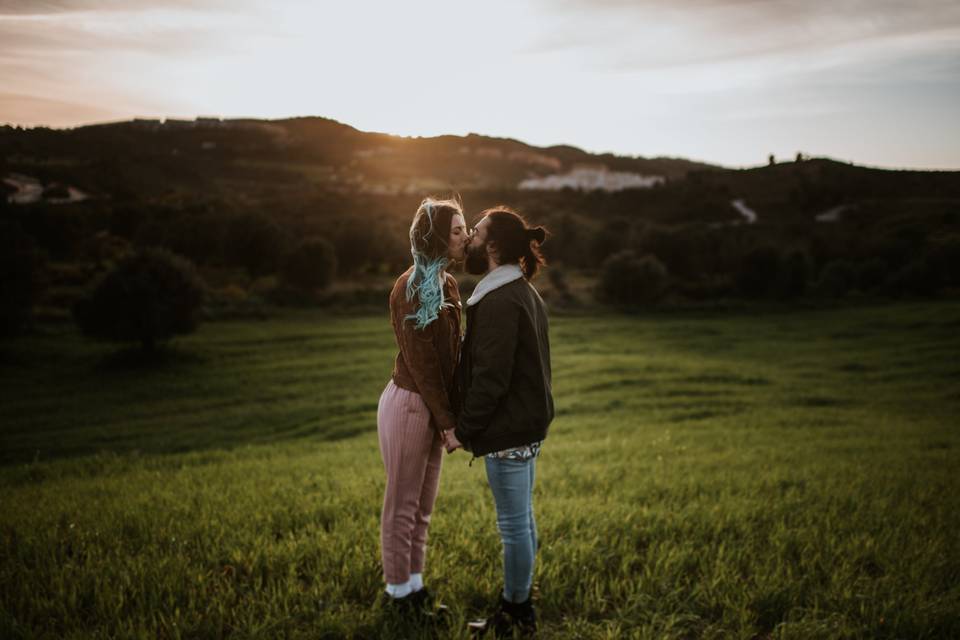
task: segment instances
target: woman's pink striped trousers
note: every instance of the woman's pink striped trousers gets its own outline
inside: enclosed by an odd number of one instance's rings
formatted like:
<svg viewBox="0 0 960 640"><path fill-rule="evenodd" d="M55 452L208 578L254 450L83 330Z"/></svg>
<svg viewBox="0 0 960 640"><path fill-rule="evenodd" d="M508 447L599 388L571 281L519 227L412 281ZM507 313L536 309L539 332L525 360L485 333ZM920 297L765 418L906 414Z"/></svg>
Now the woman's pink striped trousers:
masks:
<svg viewBox="0 0 960 640"><path fill-rule="evenodd" d="M439 435L431 428L429 410L419 394L399 387L391 380L380 397L378 409L378 433L381 456L386 470L386 485L381 520L381 550L384 578L388 584L402 584L409 580L411 573L422 573L424 568L428 527L439 485L443 446Z"/></svg>

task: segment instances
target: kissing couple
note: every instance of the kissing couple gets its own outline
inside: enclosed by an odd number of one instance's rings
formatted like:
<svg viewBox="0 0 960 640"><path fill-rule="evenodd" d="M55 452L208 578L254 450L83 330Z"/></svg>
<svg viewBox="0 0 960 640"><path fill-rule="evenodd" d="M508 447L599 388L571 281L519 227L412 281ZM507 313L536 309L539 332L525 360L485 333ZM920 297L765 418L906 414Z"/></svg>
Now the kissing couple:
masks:
<svg viewBox="0 0 960 640"><path fill-rule="evenodd" d="M447 610L424 584L428 529L438 490L444 448L449 453L461 449L483 459L503 548L503 588L490 615L469 624L475 632L511 637L514 631L533 636L537 627L531 592L537 536L532 497L537 459L554 414L546 305L530 282L545 263L540 248L547 235L543 226L530 227L521 215L504 206L483 211L474 227L468 230L459 200L423 199L414 216L409 235L413 263L396 281L389 298L390 316L399 350L391 377L380 398L377 417L379 446L387 477L381 519L381 553L388 608L421 622L435 620ZM466 302L466 332L462 336L461 297L450 267L462 261L467 272L482 277Z"/></svg>

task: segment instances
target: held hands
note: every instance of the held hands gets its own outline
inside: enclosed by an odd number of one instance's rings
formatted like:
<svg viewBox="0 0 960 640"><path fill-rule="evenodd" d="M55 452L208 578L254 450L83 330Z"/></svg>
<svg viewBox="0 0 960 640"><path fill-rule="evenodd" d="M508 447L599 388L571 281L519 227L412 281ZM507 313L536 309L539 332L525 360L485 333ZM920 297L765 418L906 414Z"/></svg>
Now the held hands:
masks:
<svg viewBox="0 0 960 640"><path fill-rule="evenodd" d="M463 446L462 444L456 437L453 429L442 431L442 437L445 448L448 454Z"/></svg>

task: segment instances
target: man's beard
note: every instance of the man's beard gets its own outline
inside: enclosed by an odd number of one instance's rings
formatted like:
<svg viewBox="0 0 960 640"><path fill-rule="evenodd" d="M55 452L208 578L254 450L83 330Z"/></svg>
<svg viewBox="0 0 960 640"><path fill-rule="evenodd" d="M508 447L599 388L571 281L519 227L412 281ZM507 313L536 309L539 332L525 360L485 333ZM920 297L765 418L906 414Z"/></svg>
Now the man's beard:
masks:
<svg viewBox="0 0 960 640"><path fill-rule="evenodd" d="M488 259L487 245L484 243L475 249L473 246L467 246L464 267L469 274L477 275L481 275L487 272L489 264Z"/></svg>

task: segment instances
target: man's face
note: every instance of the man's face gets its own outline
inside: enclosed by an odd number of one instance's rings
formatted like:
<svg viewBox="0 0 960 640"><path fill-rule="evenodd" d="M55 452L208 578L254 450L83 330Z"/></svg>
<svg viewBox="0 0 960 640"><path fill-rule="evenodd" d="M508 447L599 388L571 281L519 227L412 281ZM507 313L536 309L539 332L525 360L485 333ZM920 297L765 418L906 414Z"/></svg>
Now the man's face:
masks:
<svg viewBox="0 0 960 640"><path fill-rule="evenodd" d="M488 218L484 217L475 227L469 243L466 248L466 253L465 268L468 273L476 275L480 275L486 273L489 267L487 241L487 232Z"/></svg>

